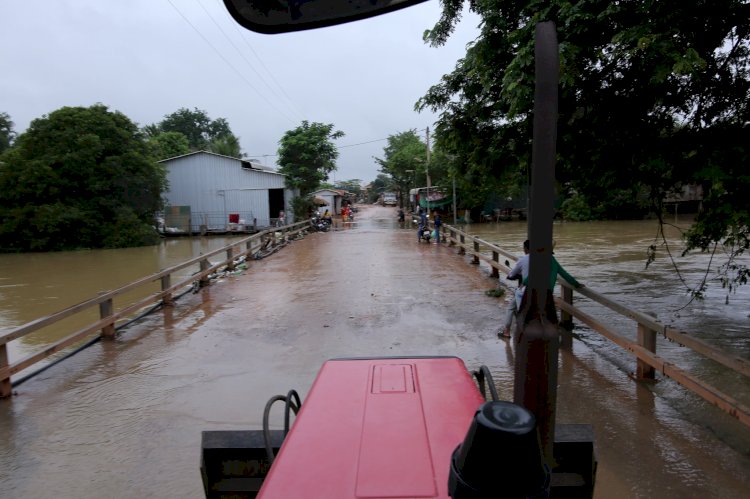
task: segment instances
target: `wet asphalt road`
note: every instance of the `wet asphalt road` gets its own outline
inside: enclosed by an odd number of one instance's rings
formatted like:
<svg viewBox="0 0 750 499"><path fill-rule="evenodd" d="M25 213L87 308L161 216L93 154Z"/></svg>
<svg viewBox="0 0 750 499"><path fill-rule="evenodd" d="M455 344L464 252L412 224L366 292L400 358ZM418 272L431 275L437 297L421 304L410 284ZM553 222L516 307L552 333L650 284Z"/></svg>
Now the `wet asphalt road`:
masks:
<svg viewBox="0 0 750 499"><path fill-rule="evenodd" d="M117 341L97 345L19 387L17 396L0 404L0 470L0 497L203 497L199 471L200 431L218 429L260 429L265 401L294 387L304 398L321 364L329 358L364 356L456 355L472 370L484 364L491 368L501 399L512 400L513 347L495 336L504 315L505 302L483 294L497 282L446 245L417 243L415 229L398 227L395 208L363 207L354 224L338 224L336 231L309 234L265 259L251 262L245 274L222 279L123 334ZM679 415L578 343L571 352L561 352L558 422L595 424L599 469L596 497L729 497L745 495L750 490L749 457L735 453L700 428L679 421ZM281 424L281 410L272 418Z"/></svg>

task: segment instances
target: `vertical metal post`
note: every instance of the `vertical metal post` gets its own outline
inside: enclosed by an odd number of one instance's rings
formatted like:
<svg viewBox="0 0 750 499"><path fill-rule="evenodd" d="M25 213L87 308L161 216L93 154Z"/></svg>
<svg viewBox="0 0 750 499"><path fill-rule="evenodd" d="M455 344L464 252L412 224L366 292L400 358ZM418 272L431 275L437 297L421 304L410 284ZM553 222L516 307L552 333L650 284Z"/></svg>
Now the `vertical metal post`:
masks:
<svg viewBox="0 0 750 499"><path fill-rule="evenodd" d="M497 267L493 266L492 269L491 277L495 278L499 278L499 271ZM494 262L499 263L499 253L493 249L492 254L492 258Z"/></svg>
<svg viewBox="0 0 750 499"><path fill-rule="evenodd" d="M171 275L168 275L161 277L161 290L164 291L171 287ZM162 306L166 307L174 305L172 294L173 293L169 292L164 295L162 299Z"/></svg>
<svg viewBox="0 0 750 499"><path fill-rule="evenodd" d="M113 313L113 301L111 298L99 303L100 313L100 318L105 319L111 317ZM115 338L116 331L114 325L114 323L110 323L102 328L101 333L102 338L111 340Z"/></svg>
<svg viewBox="0 0 750 499"><path fill-rule="evenodd" d="M0 380L0 398L9 397L12 393L12 386L10 376ZM0 345L0 369L4 369L9 367L8 355L7 350L7 344L3 343L5 344Z"/></svg>
<svg viewBox="0 0 750 499"><path fill-rule="evenodd" d="M555 24L550 21L537 23L535 33L535 84L533 121L532 168L530 179L528 232L530 243L529 270L529 281L520 313L520 333L516 335L517 346L515 360L514 402L525 407L533 413L537 421L542 449L548 465L553 466L553 450L555 421L559 338L554 304L547 303L553 297L548 290L551 266L553 202L554 194L559 68L559 55Z"/></svg>
<svg viewBox="0 0 750 499"><path fill-rule="evenodd" d="M480 263L478 255L479 253L479 245L478 241L474 240L473 243L473 248L474 254L473 259L471 263L477 265Z"/></svg>
<svg viewBox="0 0 750 499"><path fill-rule="evenodd" d="M639 324L637 330L637 340L638 344L653 353L656 353L656 332L647 328L646 326ZM639 380L655 380L655 369L651 366L640 359L637 360L636 379Z"/></svg>
<svg viewBox="0 0 750 499"><path fill-rule="evenodd" d="M210 268L210 262L205 258L200 261L200 272L202 273ZM208 286L211 283L207 275L200 277L199 286L202 287Z"/></svg>
<svg viewBox="0 0 750 499"><path fill-rule="evenodd" d="M560 336L561 346L568 349L572 348L573 340L572 334L573 324L572 315L564 310L561 310ZM571 288L561 285L561 297L564 302L570 305L573 305L573 291Z"/></svg>
<svg viewBox="0 0 750 499"><path fill-rule="evenodd" d="M561 285L561 297L562 301L570 305L574 304L573 303L573 290L566 286ZM572 315L564 310L561 310L561 320L560 325L564 328L569 330L573 328Z"/></svg>
<svg viewBox="0 0 750 499"><path fill-rule="evenodd" d="M464 234L461 234L460 237L460 242L459 255L464 255L465 253L465 238Z"/></svg>
<svg viewBox="0 0 750 499"><path fill-rule="evenodd" d="M456 194L456 186L455 171L453 174L452 182L452 186L453 208L453 223L455 224L457 219L457 215Z"/></svg>
<svg viewBox="0 0 750 499"><path fill-rule="evenodd" d="M226 250L226 254L227 264L226 266L227 270L234 270L234 262L233 247L231 247Z"/></svg>

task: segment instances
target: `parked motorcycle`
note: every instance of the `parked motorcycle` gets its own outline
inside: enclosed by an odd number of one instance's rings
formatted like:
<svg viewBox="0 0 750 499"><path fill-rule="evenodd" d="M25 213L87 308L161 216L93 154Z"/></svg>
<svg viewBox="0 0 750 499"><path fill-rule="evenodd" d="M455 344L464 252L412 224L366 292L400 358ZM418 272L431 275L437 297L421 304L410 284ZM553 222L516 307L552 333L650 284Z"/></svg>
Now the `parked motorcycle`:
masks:
<svg viewBox="0 0 750 499"><path fill-rule="evenodd" d="M330 227L330 220L323 217L317 216L313 216L311 219L311 225L313 229L319 232L327 232Z"/></svg>
<svg viewBox="0 0 750 499"><path fill-rule="evenodd" d="M417 234L418 236L418 242L421 242L423 240L429 244L432 236L431 231L428 224L427 226L419 225Z"/></svg>

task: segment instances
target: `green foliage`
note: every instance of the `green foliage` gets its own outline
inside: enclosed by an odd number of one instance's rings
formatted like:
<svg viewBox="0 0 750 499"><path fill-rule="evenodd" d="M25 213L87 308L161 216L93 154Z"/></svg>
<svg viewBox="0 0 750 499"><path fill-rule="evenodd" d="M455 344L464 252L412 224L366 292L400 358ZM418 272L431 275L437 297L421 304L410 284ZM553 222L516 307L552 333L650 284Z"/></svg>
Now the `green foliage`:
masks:
<svg viewBox="0 0 750 499"><path fill-rule="evenodd" d="M90 107L65 107L32 122L28 130L17 138L13 146L0 157L0 248L4 251L43 251L82 248L117 247L155 243L157 235L152 227L154 215L162 206L161 194L166 188L165 173L151 158L147 145L134 123L121 113L109 111L106 106L98 104Z"/></svg>
<svg viewBox="0 0 750 499"><path fill-rule="evenodd" d="M13 129L13 123L10 117L7 113L3 112L0 115L0 154L1 154L10 147L12 143L15 136Z"/></svg>
<svg viewBox="0 0 750 499"><path fill-rule="evenodd" d="M175 157L190 153L190 148L187 138L181 132L161 132L149 137L147 141L148 147L152 157L157 160L161 160Z"/></svg>
<svg viewBox="0 0 750 499"><path fill-rule="evenodd" d="M362 194L362 181L359 179L352 179L346 180L338 181L333 188L337 189L344 190L353 194L355 198L359 198Z"/></svg>
<svg viewBox="0 0 750 499"><path fill-rule="evenodd" d="M191 151L207 150L234 157L242 157L238 139L232 132L227 120L223 118L211 120L206 111L197 109L192 110L181 108L175 112L165 116L159 124L144 126L144 130L150 137L165 132L179 132L187 138ZM216 149L223 151L219 153Z"/></svg>
<svg viewBox="0 0 750 499"><path fill-rule="evenodd" d="M595 219L593 212L591 208L586 201L585 196L578 194L574 194L573 196L564 200L560 209L563 219L573 221L586 221Z"/></svg>
<svg viewBox="0 0 750 499"><path fill-rule="evenodd" d="M705 195L704 208L687 237L688 248L706 250L721 241L741 252L747 248L750 202L747 167L749 163L747 123L750 119L750 35L750 4L745 0L725 0L690 2L675 0L637 0L622 2L552 0L548 2L487 0L465 3L461 0L444 0L441 19L424 36L431 45L445 44L466 5L482 17L480 37L469 46L465 57L418 101L415 107L442 113L436 128L437 144L456 157L458 183L464 193L498 188L505 172L513 172L511 178L522 178L530 162L534 80L534 29L537 21L555 20L560 46L560 68L557 181L582 195L568 202L569 211L584 218L587 205L594 217L617 218L641 216L650 208L658 212L667 193L684 184L702 184Z"/></svg>
<svg viewBox="0 0 750 499"><path fill-rule="evenodd" d="M209 146L209 150L214 153L237 158L241 158L244 156L241 150L238 138L231 134L229 135L225 135L214 139Z"/></svg>
<svg viewBox="0 0 750 499"><path fill-rule="evenodd" d="M326 180L329 173L336 169L336 160L338 156L338 150L332 141L345 136L343 131L334 131L334 124L312 123L304 120L300 126L292 130L287 131L281 139L278 154L279 173L287 175L286 182L287 187L294 189L299 189L302 196L316 190L320 183Z"/></svg>
<svg viewBox="0 0 750 499"><path fill-rule="evenodd" d="M403 201L403 197L410 189L427 185L426 176L428 172L432 173L432 166L427 163L427 147L417 134L415 129L388 136L388 142L384 149L384 158L373 158L381 167L380 171L390 176L392 180L390 187L399 194L399 199ZM422 184L415 186L415 182Z"/></svg>
<svg viewBox="0 0 750 499"><path fill-rule="evenodd" d="M369 187L367 203L375 203L382 192L390 192L396 190L396 186L392 178L388 175L381 173L380 172Z"/></svg>
<svg viewBox="0 0 750 499"><path fill-rule="evenodd" d="M295 220L302 220L310 218L311 214L315 213L317 207L313 200L313 196L297 196L292 199L291 205Z"/></svg>

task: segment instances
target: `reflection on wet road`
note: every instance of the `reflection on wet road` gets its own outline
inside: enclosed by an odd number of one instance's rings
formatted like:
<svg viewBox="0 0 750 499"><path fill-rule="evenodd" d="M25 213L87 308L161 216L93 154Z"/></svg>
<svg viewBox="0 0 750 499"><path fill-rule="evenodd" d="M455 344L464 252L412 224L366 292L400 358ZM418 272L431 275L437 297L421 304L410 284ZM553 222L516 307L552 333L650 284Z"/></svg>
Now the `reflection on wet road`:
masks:
<svg viewBox="0 0 750 499"><path fill-rule="evenodd" d="M505 302L483 294L497 283L446 246L417 244L412 228L397 226L394 208L368 207L359 212L356 222L333 232L312 234L263 260L252 262L246 274L221 280L197 294L187 296L165 314L156 314L112 343L100 343L18 387L18 396L0 403L0 491L9 497L95 497L103 494L112 497L203 497L198 462L202 429L260 429L263 408L269 397L296 388L304 398L322 362L332 357L398 355L457 355L473 370L483 363L490 367L502 398L512 399L513 348L495 336L504 315ZM575 341L572 351L561 352L558 422L594 424L599 465L596 497L741 497L750 491L749 453L729 446L693 417L685 417L660 386L653 390L632 383L619 366L620 359L591 341ZM725 425L736 440L749 441L747 430ZM560 259L569 270L581 273L559 249Z"/></svg>

